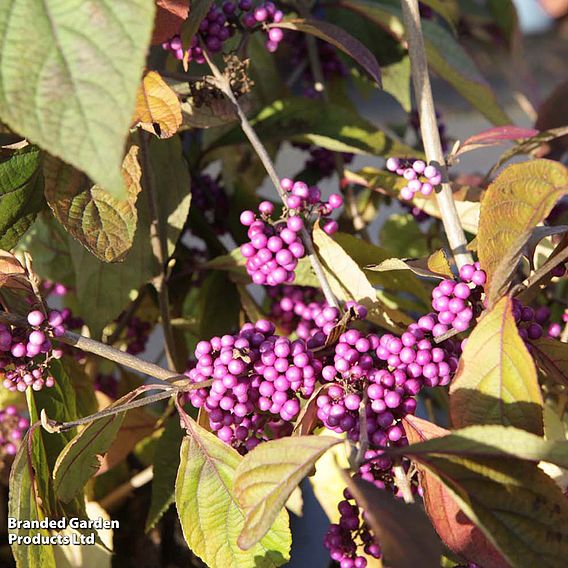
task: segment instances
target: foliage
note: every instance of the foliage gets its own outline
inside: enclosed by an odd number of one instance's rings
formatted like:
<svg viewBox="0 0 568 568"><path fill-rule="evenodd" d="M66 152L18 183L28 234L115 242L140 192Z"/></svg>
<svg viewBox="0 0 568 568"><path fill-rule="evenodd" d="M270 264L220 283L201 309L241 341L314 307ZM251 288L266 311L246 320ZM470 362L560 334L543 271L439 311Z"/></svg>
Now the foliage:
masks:
<svg viewBox="0 0 568 568"><path fill-rule="evenodd" d="M0 5L0 478L11 519L43 522L39 529L8 526L13 561L21 568L128 565L162 560L172 566L277 567L295 560L291 541L299 536L287 510L301 515L304 478L331 522L323 543L340 568L425 566L562 567L568 557L568 420L568 311L566 307L568 248L568 170L561 160L568 128L556 107L566 89L561 86L544 104L533 128L514 125L476 62L499 51L519 76L520 33L513 2L438 0L343 0L306 5L257 1L110 0L14 0ZM430 69L491 125L457 142L448 137L441 115L418 116L415 89L425 80L424 56ZM456 165L463 155L490 147L496 159L480 172L458 173ZM361 99L376 105L383 88L394 111L369 118ZM86 527L94 516L122 521L113 531ZM413 24L406 8L419 6L421 19Z"/></svg>

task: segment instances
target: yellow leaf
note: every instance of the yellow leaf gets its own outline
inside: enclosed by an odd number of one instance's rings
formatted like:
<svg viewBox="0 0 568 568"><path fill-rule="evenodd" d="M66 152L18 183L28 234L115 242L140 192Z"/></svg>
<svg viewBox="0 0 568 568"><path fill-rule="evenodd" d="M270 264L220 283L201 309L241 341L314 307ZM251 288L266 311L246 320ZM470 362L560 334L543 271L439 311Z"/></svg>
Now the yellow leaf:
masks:
<svg viewBox="0 0 568 568"><path fill-rule="evenodd" d="M169 138L177 132L182 122L181 106L176 94L164 81L156 71L150 71L144 77L137 93L134 123L139 124L141 128L161 138Z"/></svg>
<svg viewBox="0 0 568 568"><path fill-rule="evenodd" d="M568 192L568 169L559 162L541 159L512 165L502 171L486 191L481 204L478 238L478 256L483 269L487 272L488 284L487 289L490 306L505 293L526 245L534 228L546 218L558 200Z"/></svg>
<svg viewBox="0 0 568 568"><path fill-rule="evenodd" d="M543 403L534 362L527 348L518 333L512 311L512 300L504 297L479 323L468 339L454 380L450 389L450 412L453 426L457 428L479 424L498 424L513 426L541 435L543 434Z"/></svg>

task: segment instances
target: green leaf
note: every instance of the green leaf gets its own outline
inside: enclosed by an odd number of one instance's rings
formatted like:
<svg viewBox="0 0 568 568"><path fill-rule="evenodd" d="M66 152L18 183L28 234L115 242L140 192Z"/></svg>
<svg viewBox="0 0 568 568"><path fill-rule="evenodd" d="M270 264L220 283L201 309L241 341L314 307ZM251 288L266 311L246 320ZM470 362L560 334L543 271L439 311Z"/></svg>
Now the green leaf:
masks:
<svg viewBox="0 0 568 568"><path fill-rule="evenodd" d="M343 29L331 23L320 20L298 19L292 19L276 24L271 24L271 27L276 27L303 32L312 35L333 45L352 58L361 65L380 87L382 86L381 81L381 71L378 63L373 54L360 42Z"/></svg>
<svg viewBox="0 0 568 568"><path fill-rule="evenodd" d="M561 566L548 557L564 558L568 544L566 527L567 501L555 483L535 464L515 459L445 456L436 454L416 456L424 490L424 502L428 513L437 531L452 550L471 562L478 562L485 566L498 568L534 566L535 557L539 557L538 565ZM451 434L447 430L410 415L404 425L410 444ZM503 561L497 549L507 558L508 562Z"/></svg>
<svg viewBox="0 0 568 568"><path fill-rule="evenodd" d="M467 53L448 31L434 21L422 19L422 23L426 52L429 65L438 76L452 85L472 106L478 110L491 122L496 125L511 124L511 120L499 105L494 93L480 74L474 63ZM356 12L380 27L386 29L396 38L400 41L404 41L404 27L402 21L402 12L398 2L375 2L368 0L339 0L338 5L346 9Z"/></svg>
<svg viewBox="0 0 568 568"><path fill-rule="evenodd" d="M153 466L154 475L152 485L152 497L145 528L146 532L152 529L175 500L175 490L176 476L180 463L180 449L183 438L183 431L180 426L178 417L174 416L167 421L163 432L156 444Z"/></svg>
<svg viewBox="0 0 568 568"><path fill-rule="evenodd" d="M407 504L385 491L364 480L347 476L348 486L358 505L365 511L365 517L375 535L380 543L385 564L399 568L440 568L439 559L442 551L442 547L439 539L420 505L416 503Z"/></svg>
<svg viewBox="0 0 568 568"><path fill-rule="evenodd" d="M78 416L84 417L94 413L99 410L94 388L94 381L86 371L85 366L69 355L65 355L60 361L66 373L70 379L75 393L77 412Z"/></svg>
<svg viewBox="0 0 568 568"><path fill-rule="evenodd" d="M69 240L67 232L55 219L50 211L46 209L36 219L29 231L25 234L20 243L20 247L30 253L34 262L34 270L40 277L61 283L71 288L75 288L75 275L69 249Z"/></svg>
<svg viewBox="0 0 568 568"><path fill-rule="evenodd" d="M89 479L95 475L100 468L103 456L108 450L115 438L122 423L125 414L121 413L102 418L89 424L67 444L58 457L53 474L54 487L58 497L65 502L71 501L84 487Z"/></svg>
<svg viewBox="0 0 568 568"><path fill-rule="evenodd" d="M479 526L486 537L505 557L511 565L520 568L532 568L537 565L549 568L562 568L568 555L568 501L556 484L534 464L515 460L504 460L500 458L473 458L426 456L422 455L416 458L429 472L439 479L465 514Z"/></svg>
<svg viewBox="0 0 568 568"><path fill-rule="evenodd" d="M39 212L45 205L42 189L43 181L40 173L41 153L37 147L28 146L0 164L0 247L6 250L12 249L31 225Z"/></svg>
<svg viewBox="0 0 568 568"><path fill-rule="evenodd" d="M270 529L292 492L313 468L316 462L328 449L342 442L341 439L325 436L298 436L279 439L263 443L246 455L237 468L235 480L235 493L240 504L246 512L246 520L238 540L239 546L246 550L258 543Z"/></svg>
<svg viewBox="0 0 568 568"><path fill-rule="evenodd" d="M32 469L29 464L27 450L30 433L28 432L24 437L11 468L9 492L8 516L19 520L40 521L45 518L31 475ZM18 566L24 568L56 568L52 546L23 545L23 544L12 543L12 551ZM30 537L36 534L48 536L50 532L46 529L28 529L19 528L10 529L10 533L20 537Z"/></svg>
<svg viewBox="0 0 568 568"><path fill-rule="evenodd" d="M368 309L367 319L385 328L397 332L401 332L404 326L410 323L410 318L403 313L387 306L381 301L377 300L377 292L371 284L363 271L358 265L337 242L325 233L316 222L313 232L313 238L318 254L324 262L324 268L334 294L342 301L354 300Z"/></svg>
<svg viewBox="0 0 568 568"><path fill-rule="evenodd" d="M132 145L123 163L123 174L129 198L122 200L116 199L113 195L90 181L84 174L56 158L49 156L45 159L44 167L45 185L45 195L54 215L67 231L99 259L105 262L116 262L124 259L132 245L137 223L136 199L140 190L141 169L137 159L138 148Z"/></svg>
<svg viewBox="0 0 568 568"><path fill-rule="evenodd" d="M287 140L311 143L335 151L379 155L412 156L415 152L410 148L389 138L375 126L359 116L354 110L332 103L325 104L318 100L303 98L290 98L285 100L276 101L259 112L251 121L259 137L265 142ZM239 126L214 141L208 151L223 146L244 143L246 139Z"/></svg>
<svg viewBox="0 0 568 568"><path fill-rule="evenodd" d="M72 262L75 272L77 297L81 300L80 312L94 337L99 336L104 326L118 316L139 288L157 274L160 268L153 254L150 242L150 220L146 193L142 192L137 202L138 224L132 247L125 260L119 264L112 264L101 262L75 241L70 240L69 245ZM168 254L172 254L188 214L190 203L190 183L186 164L182 155L181 144L177 136L166 140L151 138L149 146L150 161L158 195L159 215L167 237Z"/></svg>
<svg viewBox="0 0 568 568"><path fill-rule="evenodd" d="M237 538L244 526L245 513L235 498L233 487L236 470L243 458L232 448L221 441L213 434L200 427L190 418L187 434L182 442L179 467L176 483L176 504L184 536L190 549L196 554L211 568L248 568L252 566L259 568L275 568L288 562L291 537L288 526L288 516L285 510L281 512L271 529L258 544L246 551L241 550L237 545Z"/></svg>
<svg viewBox="0 0 568 568"><path fill-rule="evenodd" d="M494 302L506 292L522 254L534 228L545 220L558 200L568 193L568 169L560 163L549 160L541 159L512 165L502 171L485 192L481 207L478 235L478 253L481 266L487 272L488 284L486 288L490 304ZM509 222L514 217L515 223Z"/></svg>
<svg viewBox="0 0 568 568"><path fill-rule="evenodd" d="M453 425L459 428L466 426L482 424L499 424L523 429L539 435L543 435L543 401L533 360L518 332L512 312L512 300L504 297L491 311L487 312L470 335L465 346L456 375L450 388L450 412Z"/></svg>
<svg viewBox="0 0 568 568"><path fill-rule="evenodd" d="M395 256L401 258L407 257L416 258L426 256L429 252L429 248L426 240L426 236L421 232L419 227L411 214L392 214L384 224L381 230L380 237L380 242Z"/></svg>
<svg viewBox="0 0 568 568"><path fill-rule="evenodd" d="M240 307L240 298L236 286L228 278L227 273L215 271L208 274L200 290L199 301L201 308L200 336L207 338L217 335L221 335L225 333L229 330L238 327Z"/></svg>
<svg viewBox="0 0 568 568"><path fill-rule="evenodd" d="M390 65L382 68L383 89L395 98L406 112L410 112L412 107L411 102L410 82L411 76L410 57L404 56L401 60Z"/></svg>
<svg viewBox="0 0 568 568"><path fill-rule="evenodd" d="M0 37L4 38L4 46L0 53L0 117L11 128L46 150L81 170L117 198L125 198L126 192L120 171L125 144L133 113L136 93L143 68L154 21L155 4L146 0L134 0L118 3L107 0L95 0L86 3L79 0L46 0L42 2L31 0L15 0L0 6ZM34 22L34 42L29 42L28 23Z"/></svg>
<svg viewBox="0 0 568 568"><path fill-rule="evenodd" d="M392 254L388 249L373 244L347 233L338 232L334 235L334 239L350 256L358 265L361 268L365 269L365 273L370 282L374 285L382 287L385 291L393 294L393 296L402 292L409 292L429 305L431 299L429 291L425 288L424 283L417 278L413 273L409 272L383 273L367 271L366 267L371 264L380 263L388 259Z"/></svg>
<svg viewBox="0 0 568 568"><path fill-rule="evenodd" d="M61 422L71 421L78 418L76 408L75 394L69 378L63 366L60 361L51 361L49 371L55 379L55 386L37 391L26 390L30 420L32 424L39 420L43 409L48 418ZM41 427L35 435L33 447L33 466L35 471L39 497L42 499L43 507L47 515L55 515L59 509L59 502L52 481L52 476L57 458L63 449L75 434L74 430L58 433L49 433Z"/></svg>
<svg viewBox="0 0 568 568"><path fill-rule="evenodd" d="M463 457L517 459L534 462L545 461L559 466L568 469L568 441L551 441L521 429L504 426L487 424L478 426L472 426L452 431L449 435L431 439L427 441L387 451L393 455L406 455L412 457L417 457L423 455L450 455Z"/></svg>

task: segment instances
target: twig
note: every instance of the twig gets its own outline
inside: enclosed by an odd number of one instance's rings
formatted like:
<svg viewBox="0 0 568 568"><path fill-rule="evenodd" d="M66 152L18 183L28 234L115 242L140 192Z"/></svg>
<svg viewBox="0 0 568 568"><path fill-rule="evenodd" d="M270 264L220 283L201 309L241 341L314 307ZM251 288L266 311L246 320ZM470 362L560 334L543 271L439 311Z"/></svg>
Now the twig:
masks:
<svg viewBox="0 0 568 568"><path fill-rule="evenodd" d="M130 495L132 491L145 485L153 479L153 466L148 466L148 467L135 475L130 479L117 487L103 498L99 501L100 506L107 511L113 511L116 507L122 503L124 499Z"/></svg>
<svg viewBox="0 0 568 568"><path fill-rule="evenodd" d="M162 326L164 334L166 358L170 369L177 370L177 363L175 342L170 319L169 304L169 296L167 282L167 263L168 259L167 244L167 236L160 220L158 197L148 152L148 141L149 133L140 131L140 148L143 167L143 177L151 216L150 237L153 253L160 267L159 273L152 281L157 293Z"/></svg>
<svg viewBox="0 0 568 568"><path fill-rule="evenodd" d="M276 172L275 167L266 149L258 137L232 91L229 80L223 75L209 56L205 47L202 52L217 82L218 88L224 93L234 106L241 124L242 129L259 157L265 168L284 205L287 203L285 191L281 187L280 180ZM301 233L304 243L308 252L308 257L320 284L324 295L328 304L335 307L339 308L339 305L332 291L322 266L316 254L311 237L304 226Z"/></svg>
<svg viewBox="0 0 568 568"><path fill-rule="evenodd" d="M168 370L149 362L143 360L130 354L119 350L112 347L70 331L66 331L62 336L54 338L55 340L75 347L82 350L104 358L141 373L155 378L162 382L173 383L180 381L187 382L187 377ZM20 327L30 327L26 318L5 312L0 312L0 322L9 324Z"/></svg>
<svg viewBox="0 0 568 568"><path fill-rule="evenodd" d="M414 499L408 478L406 473L403 468L402 463L399 462L393 466L393 471L397 487L400 491L404 500L407 504L414 503Z"/></svg>
<svg viewBox="0 0 568 568"><path fill-rule="evenodd" d="M458 268L473 261L467 246L467 241L457 211L450 186L447 180L447 172L437 124L425 52L424 42L420 20L418 0L401 0L406 37L408 44L413 81L420 123L421 134L428 162L432 162L440 168L445 179L436 195L437 200L448 241Z"/></svg>

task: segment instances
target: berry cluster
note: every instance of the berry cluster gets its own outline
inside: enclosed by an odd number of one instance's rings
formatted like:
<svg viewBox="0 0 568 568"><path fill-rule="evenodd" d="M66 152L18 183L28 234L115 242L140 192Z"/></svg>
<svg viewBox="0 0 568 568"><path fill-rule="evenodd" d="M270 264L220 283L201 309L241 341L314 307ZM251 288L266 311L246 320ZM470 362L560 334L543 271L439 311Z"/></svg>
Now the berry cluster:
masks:
<svg viewBox="0 0 568 568"><path fill-rule="evenodd" d="M46 297L50 295L61 297L65 296L70 290L63 284L59 283L49 280L44 280L42 283L42 291Z"/></svg>
<svg viewBox="0 0 568 568"><path fill-rule="evenodd" d="M340 311L326 302L318 288L285 285L279 287L267 288L267 294L272 301L270 309L271 320L275 321L283 331L290 335L294 333L300 338L306 341L308 346L312 349L324 345L327 337L340 319ZM349 300L345 305L346 310L352 307L355 309L357 319L365 319L367 315L366 308Z"/></svg>
<svg viewBox="0 0 568 568"><path fill-rule="evenodd" d="M271 52L276 51L284 35L281 28L268 28L268 24L281 22L284 16L283 12L272 2L265 2L253 9L252 0L242 0L235 2L229 0L224 2L221 8L213 4L199 26L198 33L192 39L187 55L187 60L202 64L206 63L202 45L212 54L221 52L224 44L239 29L253 30L262 27L267 33L266 49ZM180 35L176 35L162 44L162 48L172 53L176 59L181 60L185 57L182 42Z"/></svg>
<svg viewBox="0 0 568 568"><path fill-rule="evenodd" d="M259 204L259 216L248 210L241 213L240 220L241 224L248 228L247 235L250 241L242 245L240 249L242 254L246 260L246 269L255 284L273 286L292 282L295 277L294 271L300 258L305 257L305 249L299 234L305 226L301 217L297 215L291 215L286 219L281 219L275 222L270 218L274 211L274 205L267 200Z"/></svg>
<svg viewBox="0 0 568 568"><path fill-rule="evenodd" d="M229 211L229 203L227 195L223 186L216 180L207 174L200 174L192 178L191 192L192 196L192 206L196 207L204 217L211 228L218 234L224 234L227 230L227 219Z"/></svg>
<svg viewBox="0 0 568 568"><path fill-rule="evenodd" d="M17 453L17 449L29 426L29 421L20 414L15 406L10 405L0 410L0 454L2 457L6 455L13 456Z"/></svg>
<svg viewBox="0 0 568 568"><path fill-rule="evenodd" d="M152 329L152 324L133 315L128 321L126 328L125 339L126 337L126 351L131 354L136 355L144 352Z"/></svg>
<svg viewBox="0 0 568 568"><path fill-rule="evenodd" d="M4 374L3 386L10 390L24 392L30 385L33 390L40 390L45 386L50 387L54 385L54 378L49 374L48 365L51 358L60 358L63 354L62 350L53 348L51 342L48 337L48 333L56 337L61 336L65 332L64 319L61 313L57 311L50 311L48 318L39 310L33 310L28 314L27 319L31 328L22 328L0 324L0 366Z"/></svg>
<svg viewBox="0 0 568 568"><path fill-rule="evenodd" d="M262 440L266 439L265 427L272 427L273 435L277 432L280 422L289 423L297 417L300 411L300 398L310 398L321 370L321 362L316 359L302 339L293 340L274 335L275 327L270 321L260 320L256 324L246 323L236 335L227 335L198 343L195 350L196 365L186 373L195 384L213 378L213 383L210 388L201 388L190 393L190 400L194 407L204 407L208 413L211 427L224 442L232 444L243 453L250 450Z"/></svg>
<svg viewBox="0 0 568 568"><path fill-rule="evenodd" d="M118 396L118 381L116 377L112 374L106 374L100 373L96 375L94 382L94 389L105 394L111 398L115 400Z"/></svg>
<svg viewBox="0 0 568 568"><path fill-rule="evenodd" d="M381 549L374 539L358 507L349 491L345 488L344 493L345 499L338 504L338 510L340 514L339 524L331 524L324 539L324 545L329 551L331 559L337 562L341 568L365 568L368 560L363 556L357 554L359 548L363 547L366 554L375 558L381 558Z"/></svg>
<svg viewBox="0 0 568 568"><path fill-rule="evenodd" d="M316 171L321 179L332 176L336 171L336 162L335 153L325 148L304 144L294 144L294 146L310 153L305 163L304 169ZM354 158L354 154L345 152L340 153L343 164L350 164Z"/></svg>
<svg viewBox="0 0 568 568"><path fill-rule="evenodd" d="M442 335L448 331L450 326L459 333L468 329L473 318L477 307L481 300L481 296L486 279L486 273L480 269L479 262L473 265L463 265L460 270L460 281L444 280L432 290L432 308L437 312L438 326L432 330L435 337Z"/></svg>
<svg viewBox="0 0 568 568"><path fill-rule="evenodd" d="M450 141L446 134L446 126L442 119L441 115L437 110L435 114L442 148L443 152L447 152L449 149ZM409 120L411 126L416 134L418 140L422 139L421 138L420 125L419 114L417 110L413 110L410 114ZM426 10L431 10L429 7L425 7ZM422 15L422 8L421 13Z"/></svg>
<svg viewBox="0 0 568 568"><path fill-rule="evenodd" d="M341 195L334 193L330 195L327 201L322 201L320 189L316 186L309 186L305 183L301 181L294 181L288 178L281 179L281 187L288 195L286 199L287 206L290 210L294 210L307 216L314 215L318 217L324 217L324 221L322 228L327 234L331 235L338 231L338 225L336 221L325 218L343 205L343 199Z"/></svg>
<svg viewBox="0 0 568 568"><path fill-rule="evenodd" d="M512 312L518 329L519 336L526 342L538 339L543 336L544 328L547 324L551 313L549 307L543 306L536 309L529 306L523 306L521 302L513 298Z"/></svg>
<svg viewBox="0 0 568 568"><path fill-rule="evenodd" d="M403 160L392 157L387 160L386 165L388 170L404 178L409 183L400 190L400 197L405 200L411 200L417 192L427 197L434 192L436 186L440 185L442 181L442 176L438 169L431 165L427 165L423 160Z"/></svg>
<svg viewBox="0 0 568 568"><path fill-rule="evenodd" d="M253 29L259 24L263 26L267 31L267 38L265 45L267 51L274 53L277 49L284 36L282 29L278 28L268 28L267 26L272 23L278 23L282 21L284 16L283 12L277 8L273 2L269 1L262 3L251 12L245 14L242 18L242 22L245 27L249 29ZM247 11L252 8L252 4L251 0L240 0L239 6L243 11Z"/></svg>

